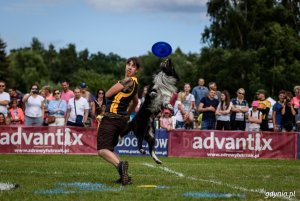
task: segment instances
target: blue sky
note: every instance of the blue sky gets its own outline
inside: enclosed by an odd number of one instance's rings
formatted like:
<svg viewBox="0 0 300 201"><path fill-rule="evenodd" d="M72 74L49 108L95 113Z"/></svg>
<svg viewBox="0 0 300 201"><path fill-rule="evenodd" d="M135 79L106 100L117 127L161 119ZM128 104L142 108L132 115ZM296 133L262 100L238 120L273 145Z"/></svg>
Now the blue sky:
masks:
<svg viewBox="0 0 300 201"><path fill-rule="evenodd" d="M201 43L201 35L205 26L209 26L209 20L206 14L206 4L207 0L0 0L0 23L1 25L0 36L7 44L6 52L8 53L10 49L29 46L33 37L37 37L44 45L46 49L51 42L57 49L65 47L70 43L75 44L78 52L86 48L92 53L101 52L107 54L112 52L123 57L138 56L146 54L150 51L153 44L158 41L164 41L169 43L174 49L178 47L185 53L200 53L200 49L204 46Z"/></svg>

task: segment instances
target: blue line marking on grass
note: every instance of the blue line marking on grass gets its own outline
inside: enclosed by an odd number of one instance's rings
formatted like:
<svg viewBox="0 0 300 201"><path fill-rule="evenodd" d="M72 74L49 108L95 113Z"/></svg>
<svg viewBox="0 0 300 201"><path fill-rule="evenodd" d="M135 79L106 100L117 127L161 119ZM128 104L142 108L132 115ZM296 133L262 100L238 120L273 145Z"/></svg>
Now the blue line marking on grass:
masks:
<svg viewBox="0 0 300 201"><path fill-rule="evenodd" d="M35 194L52 195L50 194L68 194L75 193L75 191L72 191L60 188L56 188L58 189L41 190L34 191Z"/></svg>
<svg viewBox="0 0 300 201"><path fill-rule="evenodd" d="M104 191L112 191L114 192L119 191L122 189L120 188L114 188L108 187L104 184L100 183L79 182L60 182L55 185L59 187L57 188L52 189L40 190L34 191L34 193L39 194L45 194L43 195L50 194L66 194L81 193L95 191L99 192Z"/></svg>
<svg viewBox="0 0 300 201"><path fill-rule="evenodd" d="M166 186L158 186L155 188L160 189L170 189L172 187Z"/></svg>
<svg viewBox="0 0 300 201"><path fill-rule="evenodd" d="M185 197L200 198L234 198L232 197L239 198L246 198L246 195L240 194L221 193L217 193L203 192L185 192L187 193L183 193L184 198Z"/></svg>

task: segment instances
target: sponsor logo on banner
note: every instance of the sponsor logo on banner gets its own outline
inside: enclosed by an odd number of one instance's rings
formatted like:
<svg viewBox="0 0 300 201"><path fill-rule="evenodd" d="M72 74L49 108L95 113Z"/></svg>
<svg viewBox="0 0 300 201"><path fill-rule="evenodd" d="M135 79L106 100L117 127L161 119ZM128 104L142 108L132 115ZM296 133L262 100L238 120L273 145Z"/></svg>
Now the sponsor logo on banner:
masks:
<svg viewBox="0 0 300 201"><path fill-rule="evenodd" d="M57 129L55 133L51 133L32 132L28 133L22 132L22 127L18 127L18 131L11 134L6 132L2 132L0 135L0 145L21 145L23 141L26 145L63 145L67 146L76 145L83 145L81 139L83 135L82 133L78 133L73 132L68 128L64 128L63 132L62 133L62 129Z"/></svg>
<svg viewBox="0 0 300 201"><path fill-rule="evenodd" d="M168 150L169 156L198 157L219 157L242 158L282 158L297 159L297 134L295 133L258 132L232 131L221 131L181 130L174 130L169 133L169 143Z"/></svg>
<svg viewBox="0 0 300 201"><path fill-rule="evenodd" d="M268 139L261 137L261 133L252 134L248 134L248 136L246 137L235 137L237 138L229 137L216 137L214 132L210 132L210 136L208 137L194 137L193 140L192 148L195 149L218 149L223 150L221 149L232 150L264 150L272 150L272 145L271 147L272 138Z"/></svg>
<svg viewBox="0 0 300 201"><path fill-rule="evenodd" d="M27 127L23 127L6 127L7 129L0 128L0 147L1 145L0 153L36 153L40 154L45 153L79 153L96 154L97 133L96 129L91 129L71 127Z"/></svg>

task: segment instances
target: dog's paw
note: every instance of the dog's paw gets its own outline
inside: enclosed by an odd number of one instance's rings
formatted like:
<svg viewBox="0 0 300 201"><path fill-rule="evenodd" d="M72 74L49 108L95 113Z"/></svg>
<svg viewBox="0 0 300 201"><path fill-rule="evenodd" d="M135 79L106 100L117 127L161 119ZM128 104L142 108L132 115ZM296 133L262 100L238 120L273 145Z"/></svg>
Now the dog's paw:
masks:
<svg viewBox="0 0 300 201"><path fill-rule="evenodd" d="M146 154L146 151L143 149L138 150L141 152L139 153Z"/></svg>

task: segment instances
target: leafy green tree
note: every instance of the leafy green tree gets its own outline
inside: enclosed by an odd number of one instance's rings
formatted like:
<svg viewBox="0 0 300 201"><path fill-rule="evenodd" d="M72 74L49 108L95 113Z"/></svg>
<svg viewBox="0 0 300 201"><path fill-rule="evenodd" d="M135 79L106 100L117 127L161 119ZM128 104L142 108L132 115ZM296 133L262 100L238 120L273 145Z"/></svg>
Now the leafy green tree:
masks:
<svg viewBox="0 0 300 201"><path fill-rule="evenodd" d="M44 62L43 58L39 53L29 50L20 50L10 55L10 67L12 71L11 76L13 80L13 85L17 87L22 91L28 91L28 90L32 83L36 83L40 85L43 83L50 83L48 70Z"/></svg>
<svg viewBox="0 0 300 201"><path fill-rule="evenodd" d="M7 82L9 81L8 77L9 73L9 61L7 57L5 49L6 48L6 44L0 37L0 70L1 68L0 73L0 80L5 80Z"/></svg>
<svg viewBox="0 0 300 201"><path fill-rule="evenodd" d="M215 80L222 89L230 89L238 86L243 87L253 93L259 88L263 88L267 90L271 96L275 96L280 89L284 89L291 90L294 85L298 84L298 80L295 76L299 71L297 68L300 58L299 43L300 45L299 30L299 1L292 1L261 0L257 1L245 0L241 1L231 0L219 1L221 0L211 0L207 3L208 7L208 14L211 18L211 25L205 29L202 35L202 41L210 46L208 49L204 48L201 54L201 59L199 60L200 72L205 73L207 77Z"/></svg>
<svg viewBox="0 0 300 201"><path fill-rule="evenodd" d="M54 74L53 72L53 77L56 77L55 82L58 82L66 79L75 72L79 70L81 66L78 58L75 44L69 44L67 48L63 48L59 50L58 59L59 65Z"/></svg>
<svg viewBox="0 0 300 201"><path fill-rule="evenodd" d="M97 89L102 88L105 90L108 90L112 85L116 83L117 80L115 76L114 75L106 74L99 74L92 70L79 69L78 71L73 74L72 75L70 82L71 86L75 86L79 87L79 84L82 82L86 82L86 83L88 86L90 92L95 93Z"/></svg>

